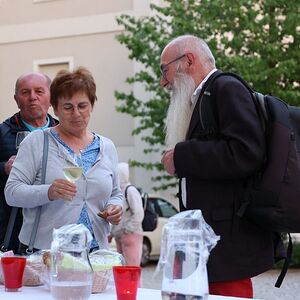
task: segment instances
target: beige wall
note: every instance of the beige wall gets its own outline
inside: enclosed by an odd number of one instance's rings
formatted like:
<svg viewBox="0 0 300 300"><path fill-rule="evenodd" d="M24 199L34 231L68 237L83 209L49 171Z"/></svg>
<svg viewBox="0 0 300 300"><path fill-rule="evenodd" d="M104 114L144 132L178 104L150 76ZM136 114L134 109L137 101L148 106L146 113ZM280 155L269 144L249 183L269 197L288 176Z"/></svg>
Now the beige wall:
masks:
<svg viewBox="0 0 300 300"><path fill-rule="evenodd" d="M81 65L88 67L93 74L97 84L97 95L99 100L96 104L90 126L94 130L108 136L116 142L117 146L124 146L133 145L133 140L131 133L134 127L133 120L123 114L117 113L115 109L116 103L114 96L114 90L128 90L129 87L124 85L124 80L133 70L132 64L127 58L127 53L124 48L115 39L115 33L104 33L99 36L94 34L77 37L71 37L59 39L44 40L40 40L33 42L28 42L8 44L1 46L1 60L3 60L0 76L7 82L2 82L4 89L5 101L0 102L1 119L15 112L17 108L13 99L14 85L16 78L21 74L33 70L33 63L37 60L54 60L61 57L73 57L74 67ZM3 62L12 62L7 64Z"/></svg>
<svg viewBox="0 0 300 300"><path fill-rule="evenodd" d="M45 1L41 0L0 0L0 25L11 25L58 19L67 18L72 18L80 16L85 16L110 13L117 13L121 11L132 10L134 2L133 0L49 0Z"/></svg>
<svg viewBox="0 0 300 300"><path fill-rule="evenodd" d="M128 86L124 80L141 67L128 59L127 49L116 41L116 35L123 29L116 23L115 16L124 13L139 16L148 15L150 1L159 5L160 1L142 0L49 0L45 1L25 0L0 0L0 87L1 91L0 112L0 120L2 121L18 110L13 99L14 87L17 77L23 73L38 69L46 70L52 78L60 64L66 63L73 67L82 65L88 68L93 74L97 84L97 91L98 101L95 106L90 125L91 129L112 139L117 147L120 161L127 161L132 158L147 162L160 158L143 154L144 145L139 138L130 136L136 121L127 115L116 112L116 106L117 102L114 96L115 90L128 92L130 89L142 99L146 100L147 96L142 86ZM155 174L143 169L132 169L132 181L151 193L152 184L150 178Z"/></svg>

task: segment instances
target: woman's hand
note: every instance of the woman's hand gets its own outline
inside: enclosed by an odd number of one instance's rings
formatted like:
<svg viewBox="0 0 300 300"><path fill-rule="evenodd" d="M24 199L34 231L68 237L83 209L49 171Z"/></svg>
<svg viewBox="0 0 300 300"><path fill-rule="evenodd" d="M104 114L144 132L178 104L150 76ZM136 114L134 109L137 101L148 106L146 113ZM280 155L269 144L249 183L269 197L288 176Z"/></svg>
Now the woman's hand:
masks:
<svg viewBox="0 0 300 300"><path fill-rule="evenodd" d="M69 201L71 201L74 196L75 196L77 189L75 184L68 181L69 180L63 179L55 179L51 185L48 190L48 197L50 201L56 200L59 199L63 199Z"/></svg>
<svg viewBox="0 0 300 300"><path fill-rule="evenodd" d="M107 219L111 224L116 225L121 221L122 211L122 207L119 205L108 205L106 211L107 209L107 215L108 213Z"/></svg>
<svg viewBox="0 0 300 300"><path fill-rule="evenodd" d="M108 238L108 243L111 243L113 238L112 234L110 234L106 237Z"/></svg>

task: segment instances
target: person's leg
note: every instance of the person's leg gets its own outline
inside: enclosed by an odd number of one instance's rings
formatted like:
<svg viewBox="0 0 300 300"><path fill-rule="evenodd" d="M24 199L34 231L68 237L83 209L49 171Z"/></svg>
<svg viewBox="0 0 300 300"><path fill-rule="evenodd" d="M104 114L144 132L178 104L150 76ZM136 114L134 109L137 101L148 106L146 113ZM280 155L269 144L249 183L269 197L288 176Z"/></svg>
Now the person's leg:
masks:
<svg viewBox="0 0 300 300"><path fill-rule="evenodd" d="M235 297L248 298L253 298L253 289L252 282L250 278L239 280L238 280L222 282L218 282L210 283L209 286L209 294Z"/></svg>
<svg viewBox="0 0 300 300"><path fill-rule="evenodd" d="M119 237L117 238L115 238L116 248L117 252L121 254L123 254L122 251L122 247L121 238Z"/></svg>
<svg viewBox="0 0 300 300"><path fill-rule="evenodd" d="M128 265L135 265L140 266L141 259L142 253L142 248L143 236L142 234L134 233L126 233L122 235L121 239L122 249L122 253L124 256Z"/></svg>
<svg viewBox="0 0 300 300"><path fill-rule="evenodd" d="M132 233L126 233L122 235L121 240L123 255L126 261L127 265L136 266L140 266L142 254L143 236L142 234ZM142 278L141 276L140 281L138 286L142 288Z"/></svg>

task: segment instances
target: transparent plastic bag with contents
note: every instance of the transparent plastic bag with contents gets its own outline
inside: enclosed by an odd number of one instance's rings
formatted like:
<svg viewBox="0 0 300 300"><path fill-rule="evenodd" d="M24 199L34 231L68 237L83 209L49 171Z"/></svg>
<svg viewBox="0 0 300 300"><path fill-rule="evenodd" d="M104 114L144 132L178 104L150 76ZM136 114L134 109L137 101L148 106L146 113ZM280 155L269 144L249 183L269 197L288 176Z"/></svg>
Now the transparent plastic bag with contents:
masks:
<svg viewBox="0 0 300 300"><path fill-rule="evenodd" d="M180 299L193 299L202 300L208 298L208 283L206 265L209 256L209 252L216 246L219 237L215 235L212 229L205 221L200 210L189 210L177 214L169 219L167 224L163 228L161 248L161 253L157 269L157 273L161 268L163 271L162 294L163 300Z"/></svg>
<svg viewBox="0 0 300 300"><path fill-rule="evenodd" d="M91 294L93 273L91 264L89 258L89 244L92 239L92 237L88 229L83 224L69 224L53 231L53 240L51 246L50 277L50 288L52 297L57 300L69 299L78 300L84 300L89 298Z"/></svg>

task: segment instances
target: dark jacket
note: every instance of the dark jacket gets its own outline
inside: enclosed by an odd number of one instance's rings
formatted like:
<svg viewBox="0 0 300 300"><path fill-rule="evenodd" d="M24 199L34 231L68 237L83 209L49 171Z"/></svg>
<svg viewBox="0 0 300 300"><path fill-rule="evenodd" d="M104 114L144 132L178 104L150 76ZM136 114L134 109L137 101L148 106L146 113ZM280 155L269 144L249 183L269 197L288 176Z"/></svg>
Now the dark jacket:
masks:
<svg viewBox="0 0 300 300"><path fill-rule="evenodd" d="M181 209L201 209L205 220L221 238L217 245L211 252L208 263L208 274L210 282L234 280L253 277L273 267L273 245L271 233L265 231L255 225L244 218L239 218L236 214L240 206L247 177L257 171L262 165L265 155L265 142L259 119L251 95L241 82L230 76L223 76L216 79L211 90L211 97L216 101L217 119L221 136L210 138L203 138L203 129L199 115L199 101L208 83L204 85L194 110L187 135L186 141L177 144L175 148L174 157L176 172L179 178L186 177L187 199L187 207L184 208L180 199ZM215 72L209 79L213 78Z"/></svg>
<svg viewBox="0 0 300 300"><path fill-rule="evenodd" d="M8 177L4 170L4 165L12 155L17 155L15 140L16 140L16 133L19 131L29 131L25 125L22 121L20 115L20 111L0 124L0 247L2 246L7 228L11 210L11 207L6 204L4 193L4 188ZM18 212L10 243L9 248L16 252L19 244L18 239L19 232L21 228L23 219L22 216L22 209L19 209ZM50 120L49 127L55 126L59 122L48 114Z"/></svg>

